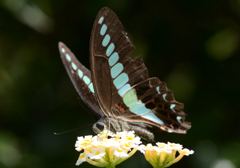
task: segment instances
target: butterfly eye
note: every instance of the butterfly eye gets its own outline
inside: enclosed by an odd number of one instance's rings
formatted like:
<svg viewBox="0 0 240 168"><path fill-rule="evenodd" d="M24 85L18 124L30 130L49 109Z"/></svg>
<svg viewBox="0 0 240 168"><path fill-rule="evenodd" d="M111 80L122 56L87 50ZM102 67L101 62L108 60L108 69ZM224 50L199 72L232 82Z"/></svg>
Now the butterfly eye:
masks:
<svg viewBox="0 0 240 168"><path fill-rule="evenodd" d="M104 124L102 122L98 122L97 121L96 126L100 131L104 130Z"/></svg>

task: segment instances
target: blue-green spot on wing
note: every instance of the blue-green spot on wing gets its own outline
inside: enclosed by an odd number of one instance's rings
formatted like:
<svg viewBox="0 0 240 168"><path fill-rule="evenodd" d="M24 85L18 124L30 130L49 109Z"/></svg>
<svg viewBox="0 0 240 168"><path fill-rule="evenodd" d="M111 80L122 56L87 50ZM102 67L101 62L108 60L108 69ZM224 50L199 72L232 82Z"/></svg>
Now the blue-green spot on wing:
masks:
<svg viewBox="0 0 240 168"><path fill-rule="evenodd" d="M59 42L59 50L61 57L62 61L69 76L72 82L80 97L84 103L87 107L90 113L95 120L99 120L103 115L103 114L100 108L96 99L92 81L91 80L91 72L77 60L74 54L68 49L66 45L61 42Z"/></svg>

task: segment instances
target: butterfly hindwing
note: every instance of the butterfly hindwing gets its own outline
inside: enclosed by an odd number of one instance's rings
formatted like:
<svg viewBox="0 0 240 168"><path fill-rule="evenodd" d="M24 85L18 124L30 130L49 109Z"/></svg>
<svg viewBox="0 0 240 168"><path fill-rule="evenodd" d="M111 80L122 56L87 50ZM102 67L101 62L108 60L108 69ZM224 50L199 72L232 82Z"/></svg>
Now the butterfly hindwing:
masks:
<svg viewBox="0 0 240 168"><path fill-rule="evenodd" d="M90 113L95 120L99 120L103 115L103 114L99 106L95 96L93 85L91 77L91 72L80 63L72 52L61 42L59 42L59 49L62 61L73 84L78 93L80 97L83 101L86 106L87 106Z"/></svg>
<svg viewBox="0 0 240 168"><path fill-rule="evenodd" d="M184 121L186 114L182 111L183 107L183 104L176 101L173 96L172 91L168 89L165 83L161 81L157 78L150 78L146 80L136 84L123 94L123 98L118 100L114 109L113 108L113 112L118 113L118 115L132 122L140 124L147 127L153 127L162 130L170 132L181 133L186 133L186 130L190 128L189 123ZM118 109L120 109L120 114Z"/></svg>

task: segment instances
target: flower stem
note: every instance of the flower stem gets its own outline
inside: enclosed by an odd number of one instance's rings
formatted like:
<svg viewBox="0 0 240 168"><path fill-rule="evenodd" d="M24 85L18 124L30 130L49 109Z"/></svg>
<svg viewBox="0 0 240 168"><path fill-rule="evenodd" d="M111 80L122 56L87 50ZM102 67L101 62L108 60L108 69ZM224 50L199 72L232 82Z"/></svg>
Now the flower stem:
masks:
<svg viewBox="0 0 240 168"><path fill-rule="evenodd" d="M109 165L107 166L105 167L107 168L115 168L115 166Z"/></svg>

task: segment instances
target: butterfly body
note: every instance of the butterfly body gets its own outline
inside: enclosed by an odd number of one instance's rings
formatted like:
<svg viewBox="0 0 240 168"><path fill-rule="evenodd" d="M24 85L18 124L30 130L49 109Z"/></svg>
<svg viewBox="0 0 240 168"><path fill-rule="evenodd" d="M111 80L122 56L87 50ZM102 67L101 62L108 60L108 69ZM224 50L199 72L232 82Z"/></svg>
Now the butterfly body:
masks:
<svg viewBox="0 0 240 168"><path fill-rule="evenodd" d="M117 133L115 132L130 131L134 131L136 135L137 135L142 138L149 141L154 141L154 137L153 133L148 130L140 125L127 121L123 118L109 117L104 116L93 125L93 131L97 134L98 134L103 131L102 130L106 129L111 131L112 132Z"/></svg>
<svg viewBox="0 0 240 168"><path fill-rule="evenodd" d="M135 48L127 36L120 21L114 12L105 7L100 10L96 18L91 35L90 46L90 53L91 71L86 68L78 61L74 55L63 43L59 42L59 49L63 63L72 82L80 97L88 108L90 113L97 122L93 127L94 132L98 133L104 129L107 129L113 132L134 130L136 134L145 139L153 141L154 135L147 129L153 129L170 132L181 133L185 133L192 126L184 120L186 115L182 110L183 104L178 102L174 99L172 91L167 88L166 84L155 77L149 79L147 69L141 57L138 57L134 60L131 59L131 51Z"/></svg>

